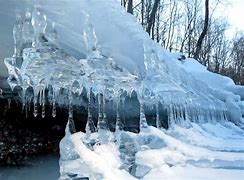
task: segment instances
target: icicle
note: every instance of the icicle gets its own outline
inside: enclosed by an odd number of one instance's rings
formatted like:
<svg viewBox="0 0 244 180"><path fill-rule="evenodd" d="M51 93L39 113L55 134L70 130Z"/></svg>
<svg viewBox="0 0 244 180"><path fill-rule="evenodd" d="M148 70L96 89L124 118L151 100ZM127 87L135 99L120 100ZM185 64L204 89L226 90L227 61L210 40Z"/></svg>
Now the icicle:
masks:
<svg viewBox="0 0 244 180"><path fill-rule="evenodd" d="M70 133L72 134L76 132L76 130L73 118L73 106L72 97L72 93L73 92L69 91L69 114L68 118L69 128Z"/></svg>
<svg viewBox="0 0 244 180"><path fill-rule="evenodd" d="M188 121L189 121L189 116L188 111L186 103L184 107L185 116L185 120Z"/></svg>
<svg viewBox="0 0 244 180"><path fill-rule="evenodd" d="M22 31L23 23L21 15L17 14L16 17L16 21L14 25L13 30L14 46L14 55L13 55L16 59L16 57L20 57L21 56L22 48ZM17 62L11 62L14 64Z"/></svg>
<svg viewBox="0 0 244 180"><path fill-rule="evenodd" d="M25 112L26 116L25 118L27 119L28 117L28 113L29 103L28 101L25 108Z"/></svg>
<svg viewBox="0 0 244 180"><path fill-rule="evenodd" d="M103 129L102 122L103 124L102 120L103 122L102 108L102 94L99 93L98 96L98 121L97 126L98 130L101 129Z"/></svg>
<svg viewBox="0 0 244 180"><path fill-rule="evenodd" d="M144 107L144 102L141 102L140 105L140 130L142 130L149 127L148 126L146 119Z"/></svg>
<svg viewBox="0 0 244 180"><path fill-rule="evenodd" d="M57 93L55 89L53 89L53 96L52 109L52 117L55 118L56 116L56 103Z"/></svg>
<svg viewBox="0 0 244 180"><path fill-rule="evenodd" d="M145 109L144 105L145 107L144 100L144 81L141 82L141 87L139 92L138 93L139 100L140 104L140 119L139 123L140 127L140 131L142 131L144 129L148 128L148 126L145 114Z"/></svg>
<svg viewBox="0 0 244 180"><path fill-rule="evenodd" d="M161 121L159 115L159 103L157 103L156 106L156 124L157 128L161 128L162 126Z"/></svg>
<svg viewBox="0 0 244 180"><path fill-rule="evenodd" d="M117 103L116 110L116 126L115 130L116 132L124 130L123 129L123 125L121 121L119 110L120 99L120 95L119 93L118 99L116 105Z"/></svg>
<svg viewBox="0 0 244 180"><path fill-rule="evenodd" d="M167 108L168 121L169 127L172 127L174 124L174 120L173 117L174 119L173 115L174 117L173 113L173 109L172 104L169 104L169 106Z"/></svg>
<svg viewBox="0 0 244 180"><path fill-rule="evenodd" d="M41 112L42 118L45 118L45 87L42 91L42 114Z"/></svg>
<svg viewBox="0 0 244 180"><path fill-rule="evenodd" d="M52 117L55 118L56 116L56 104L57 103L53 102L52 107Z"/></svg>
<svg viewBox="0 0 244 180"><path fill-rule="evenodd" d="M94 124L92 115L91 106L91 101L92 103L91 96L91 90L92 92L91 88L87 94L88 101L87 105L87 109L88 113L86 126L85 131L86 129L86 134L90 134L91 133L96 132L96 128Z"/></svg>
<svg viewBox="0 0 244 180"><path fill-rule="evenodd" d="M33 113L34 117L37 117L38 115L38 107L36 102L34 102L34 109Z"/></svg>
<svg viewBox="0 0 244 180"><path fill-rule="evenodd" d="M11 107L11 99L8 99L8 109L12 108Z"/></svg>
<svg viewBox="0 0 244 180"><path fill-rule="evenodd" d="M30 106L31 102L28 102L28 112L32 111L31 110L31 104Z"/></svg>
<svg viewBox="0 0 244 180"><path fill-rule="evenodd" d="M104 104L103 96L100 92L98 95L98 122L97 127L98 131L101 130L108 130L108 127L106 119L105 120L103 115L104 111L104 106L103 108ZM106 117L106 114L105 115Z"/></svg>
<svg viewBox="0 0 244 180"><path fill-rule="evenodd" d="M42 93L43 93L42 89L40 90L39 91L39 104L41 107L42 103L42 96L43 98Z"/></svg>
<svg viewBox="0 0 244 180"><path fill-rule="evenodd" d="M0 87L0 98L3 98L3 91Z"/></svg>
<svg viewBox="0 0 244 180"><path fill-rule="evenodd" d="M121 96L122 94L121 98L122 102L122 106L123 114L122 112L123 116L123 117L120 118L124 118L120 121L122 122L123 119L123 122L122 124L125 124L125 99L126 97L122 89L121 91Z"/></svg>
<svg viewBox="0 0 244 180"><path fill-rule="evenodd" d="M42 118L45 118L45 104L42 104L42 113L41 114Z"/></svg>
<svg viewBox="0 0 244 180"><path fill-rule="evenodd" d="M172 105L172 113L173 117L172 115L173 118L170 120L173 121L173 124L177 124L177 120L176 111L176 106L174 105Z"/></svg>
<svg viewBox="0 0 244 180"><path fill-rule="evenodd" d="M23 86L22 97L22 112L23 112L26 105L26 89L28 88L24 87Z"/></svg>
<svg viewBox="0 0 244 180"><path fill-rule="evenodd" d="M186 123L184 121L183 108L182 106L179 106L179 112L180 120L182 123Z"/></svg>
<svg viewBox="0 0 244 180"><path fill-rule="evenodd" d="M226 121L228 121L227 113L227 109L224 109L223 114L225 122Z"/></svg>
<svg viewBox="0 0 244 180"><path fill-rule="evenodd" d="M107 120L106 107L106 89L104 89L103 98L103 108L102 106L103 110L103 122L106 123L107 126L108 126ZM107 128L109 127L105 127Z"/></svg>
<svg viewBox="0 0 244 180"><path fill-rule="evenodd" d="M37 103L38 97L38 93L39 93L35 88L34 91L34 98L33 96L34 100L33 98L33 104L34 108L33 113L34 117L37 117L38 113L38 108L37 104L39 103Z"/></svg>

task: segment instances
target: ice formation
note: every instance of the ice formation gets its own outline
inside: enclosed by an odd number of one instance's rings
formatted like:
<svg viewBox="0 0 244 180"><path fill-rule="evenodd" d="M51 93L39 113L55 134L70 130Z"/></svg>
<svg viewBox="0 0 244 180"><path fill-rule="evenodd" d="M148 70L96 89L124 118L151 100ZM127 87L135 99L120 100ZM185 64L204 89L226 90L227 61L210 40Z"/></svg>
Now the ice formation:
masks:
<svg viewBox="0 0 244 180"><path fill-rule="evenodd" d="M190 128L191 123L201 124L208 123L225 123L229 121L243 127L243 103L238 93L231 93L235 90L219 89L211 86L210 82L200 80L188 69L172 55L153 42L131 16L126 13L115 0L87 1L61 0L54 3L50 1L45 4L34 6L32 12L26 11L25 16L17 15L13 30L14 42L14 56L5 59L5 63L8 68L9 74L8 82L12 89L19 85L22 89L22 98L23 108L27 109L30 104L34 105L33 115L38 116L37 106L42 106L41 116L45 117L45 104L51 103L53 107L52 116L56 117L56 105L64 103L68 106L69 114L66 135L60 144L61 150L61 179L76 177L80 175L99 178L107 176L101 173L95 173L93 165L84 155L86 153L97 158L97 146L106 144L112 148L115 154L119 152L120 156L115 174L119 172L120 176L128 177L128 172L139 179L143 177L153 168L144 164L136 163L136 153L140 150L154 147L153 141L157 142L160 148L166 146L163 139L148 135L151 128L148 124L155 124L157 128L166 127L173 127L179 125ZM120 109L125 109L125 98L136 99L139 103L138 119L140 132L147 134L138 140L135 134L124 131L124 127L129 126L122 120L125 115ZM73 100L73 95L85 93L86 102L77 102L86 106L87 116L86 134L70 135L76 132L73 120L73 105L78 103ZM72 162L73 170L80 165L82 161L86 162L82 165L83 173L68 174L69 164ZM111 127L108 121L108 114L111 110L114 114L115 120L115 134L110 131ZM68 100L60 99L60 91L65 91ZM114 107L114 111L108 108L109 104ZM33 93L29 93L29 88L33 88ZM93 110L96 105L97 115ZM101 146L106 151L107 146ZM192 60L186 58L186 62ZM126 170L116 172L120 169Z"/></svg>
<svg viewBox="0 0 244 180"><path fill-rule="evenodd" d="M242 114L240 109L235 102L240 101L240 97L224 91L209 87L206 82L198 81L183 69L180 65L176 66L176 63L169 54L149 39L142 31L142 35L135 38L142 44L134 47L138 48L142 48L143 57L140 56L136 57L134 52L125 52L125 57L118 61L113 52L108 53L118 38L114 40L109 39L107 43L102 41L99 45L99 36L102 40L108 35L101 35L101 28L96 23L93 16L97 17L89 6L95 3L91 0L90 4L84 2L80 3L86 7L79 15L83 18L81 33L76 35L81 37L84 47L81 51L87 58L78 59L65 51L59 43L59 34L53 21L51 29L47 31L47 17L44 11L46 6L36 6L31 14L28 10L23 18L19 13L16 17L16 22L13 29L14 43L14 53L13 57L4 59L9 71L9 76L8 81L12 89L16 86L21 86L23 91L23 105L30 103L31 99L25 95L28 87L32 87L34 92L33 101L36 108L39 98L39 104L45 106L45 89L52 88L53 116L55 116L55 105L61 88L67 89L70 101L72 101L72 94L77 93L81 93L83 88L87 89L98 95L98 125L101 126L106 120L106 111L105 104L107 100L116 103L122 90L129 95L134 91L137 93L137 97L140 103L140 121L141 127L146 127L147 125L144 109L148 106L156 108L156 112L157 126L161 126L159 111L159 105L166 110L169 127L173 124L184 124L188 121L200 123L208 122L229 121L240 123ZM121 16L125 12L113 2L103 4L97 1L96 7L102 8L107 5L107 12L102 14L111 13L109 7L116 8L116 13ZM130 17L126 22L129 24L128 31L133 35L142 29L133 27L137 25ZM116 27L112 27L116 33L119 33ZM121 52L117 50L118 54L117 56L121 56ZM126 62L121 62L124 58ZM134 70L130 68L134 66ZM34 114L36 117L36 110Z"/></svg>

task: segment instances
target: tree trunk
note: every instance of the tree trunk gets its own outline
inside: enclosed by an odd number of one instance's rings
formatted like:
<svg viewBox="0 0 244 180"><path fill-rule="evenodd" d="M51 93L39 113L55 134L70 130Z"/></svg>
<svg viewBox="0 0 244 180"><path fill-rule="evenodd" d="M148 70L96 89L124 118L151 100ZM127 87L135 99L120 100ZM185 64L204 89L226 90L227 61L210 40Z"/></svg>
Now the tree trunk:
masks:
<svg viewBox="0 0 244 180"><path fill-rule="evenodd" d="M152 11L151 12L148 22L148 27L147 25L146 32L150 35L151 34L151 30L154 22L155 22L155 18L158 7L160 3L160 0L155 0Z"/></svg>
<svg viewBox="0 0 244 180"><path fill-rule="evenodd" d="M133 14L133 0L128 0L127 11L128 13Z"/></svg>
<svg viewBox="0 0 244 180"><path fill-rule="evenodd" d="M206 35L208 30L209 16L209 0L205 0L205 15L204 26L203 30L200 35L198 41L197 40L196 51L194 53L194 58L197 59L199 58L199 56L201 49L203 40Z"/></svg>
<svg viewBox="0 0 244 180"><path fill-rule="evenodd" d="M141 0L141 23L144 28L144 0Z"/></svg>
<svg viewBox="0 0 244 180"><path fill-rule="evenodd" d="M126 0L121 0L121 6L125 7L126 5Z"/></svg>

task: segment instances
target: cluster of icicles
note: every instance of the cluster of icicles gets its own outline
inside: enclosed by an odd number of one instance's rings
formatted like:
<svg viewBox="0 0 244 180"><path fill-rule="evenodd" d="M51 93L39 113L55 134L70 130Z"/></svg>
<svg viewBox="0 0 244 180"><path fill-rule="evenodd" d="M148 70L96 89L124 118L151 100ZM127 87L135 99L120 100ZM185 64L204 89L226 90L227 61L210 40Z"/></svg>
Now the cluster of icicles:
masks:
<svg viewBox="0 0 244 180"><path fill-rule="evenodd" d="M45 118L45 108L48 103L52 105L52 115L54 119L56 117L57 107L58 104L68 104L68 116L70 131L73 133L77 131L74 124L73 117L73 106L80 103L73 97L81 96L85 96L85 101L80 102L84 105L87 105L85 109L87 110L87 121L85 131L89 133L97 132L98 129L111 129L109 126L107 113L111 110L107 109L107 104L113 104L116 110L115 130L122 130L126 126L124 118L125 114L121 113L121 109L126 109L125 105L126 97L135 98L139 103L139 129L147 128L149 124L154 125L158 128L166 127L170 127L177 123L187 127L191 122L200 123L210 122L214 123L222 121L226 121L230 118L227 110L225 111L217 111L216 109L208 110L201 109L194 107L189 104L181 105L183 104L175 104L164 101L158 101L153 105L147 105L145 99L139 95L140 92L133 91L129 94L125 91L121 90L115 93L113 98L106 96L109 91L104 87L96 93L92 92L92 87L88 88L83 87L79 94L77 91L67 90L66 94L67 96L66 102L63 101L64 96L59 97L60 89L56 90L49 86L38 90L34 90L33 94L25 90L22 95L22 99L23 109L25 106L26 112L31 110L31 103L33 103L33 113L34 117L38 117L38 107L41 106L41 117ZM98 114L94 115L93 107L96 107ZM94 123L94 117L97 117L97 121ZM131 94L134 93L139 94L136 96ZM147 119L147 114L150 118L154 119ZM95 126L96 122L97 126Z"/></svg>
<svg viewBox="0 0 244 180"><path fill-rule="evenodd" d="M215 122L230 119L229 114L226 108L217 109L213 106L212 108L200 108L201 105L196 106L192 101L188 101L186 96L178 100L173 100L173 94L168 94L157 96L161 98L155 98L155 92L153 98L147 97L145 92L147 91L144 85L144 80L142 77L138 77L135 83L132 83L125 87L117 87L118 84L113 87L107 87L101 84L102 85L97 86L100 82L84 83L85 82L82 78L88 78L82 75L79 80L70 79L72 85L63 87L55 84L48 84L44 77L33 87L33 93L27 93L29 87L24 79L26 78L22 71L21 67L23 59L23 52L25 48L37 48L44 43L51 43L58 47L58 35L54 23L50 32L45 32L47 24L45 15L40 8L35 8L32 13L27 11L24 18L18 15L13 29L14 43L14 54L12 58L6 58L5 61L9 71L9 76L8 81L12 89L17 86L21 86L22 90L22 98L23 108L25 107L26 111L30 110L31 103L33 103L33 114L36 118L38 115L38 105L42 106L41 117L45 118L45 107L48 98L52 105L52 116L56 117L56 107L58 103L60 89L64 88L68 89L69 120L71 128L74 128L73 121L73 95L76 93L81 93L85 87L87 94L87 119L86 132L94 132L98 129L108 128L106 102L111 100L116 106L116 129L122 129L123 125L121 115L119 112L121 101L125 100L122 94L127 93L136 92L140 107L139 123L140 129L148 126L145 109L152 110L156 121L154 124L159 128L162 127L162 121L167 121L168 126L172 126L174 124L181 124L186 125L190 122L202 123L207 122ZM87 61L91 60L95 56L101 56L98 51L96 45L96 36L93 28L89 24L83 35L87 50ZM92 101L91 96L93 92L98 98L98 113L97 128L95 125L91 108ZM150 62L145 61L145 67L149 66ZM166 119L161 118L166 115ZM131 76L127 79L131 80ZM96 86L92 86L92 84L96 84ZM48 88L48 95L46 94ZM165 113L163 116L161 112Z"/></svg>

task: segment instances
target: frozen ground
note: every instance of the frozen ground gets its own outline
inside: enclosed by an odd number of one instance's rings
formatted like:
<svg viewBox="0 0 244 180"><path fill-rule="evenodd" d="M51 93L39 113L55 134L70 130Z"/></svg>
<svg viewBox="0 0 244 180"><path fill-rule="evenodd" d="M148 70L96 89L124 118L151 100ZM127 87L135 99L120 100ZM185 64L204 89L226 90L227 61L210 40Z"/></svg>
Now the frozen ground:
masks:
<svg viewBox="0 0 244 180"><path fill-rule="evenodd" d="M159 129L151 127L138 134L127 132L123 132L115 133L113 142L109 142L101 145L95 145L93 151L86 146L86 135L80 132L66 137L70 139L73 145L73 149L72 153L77 155L81 158L64 161L60 171L74 175L102 179L132 179L139 178L151 180L156 179L210 179L235 180L244 178L244 131L233 124L227 122L222 124L205 124L199 125L192 123L189 127L174 126L168 130ZM126 171L127 166L132 166Z"/></svg>

